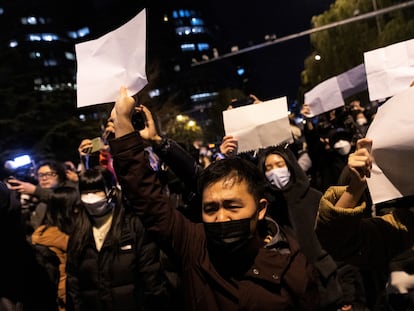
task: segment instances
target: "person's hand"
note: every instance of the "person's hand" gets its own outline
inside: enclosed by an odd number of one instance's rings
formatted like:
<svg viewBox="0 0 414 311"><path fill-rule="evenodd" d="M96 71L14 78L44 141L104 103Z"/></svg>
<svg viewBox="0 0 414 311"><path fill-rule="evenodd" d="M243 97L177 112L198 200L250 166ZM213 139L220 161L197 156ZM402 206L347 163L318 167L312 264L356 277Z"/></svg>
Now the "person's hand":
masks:
<svg viewBox="0 0 414 311"><path fill-rule="evenodd" d="M108 142L109 140L114 138L115 136L115 130L114 125L112 121L108 120L106 124L105 128L102 135L102 142L103 142L101 150L105 152L110 152L110 147Z"/></svg>
<svg viewBox="0 0 414 311"><path fill-rule="evenodd" d="M366 177L370 178L372 166L372 159L370 154L372 145L372 140L368 138L362 138L357 141L357 147L355 152L350 154L348 158L348 167L360 181L365 181Z"/></svg>
<svg viewBox="0 0 414 311"><path fill-rule="evenodd" d="M351 176L349 184L345 192L341 196L334 206L344 208L354 208L358 203L361 197L367 186L366 179L370 177L372 166L372 159L371 154L372 140L368 138L362 138L357 141L357 147L356 151L348 156L348 167L351 173Z"/></svg>
<svg viewBox="0 0 414 311"><path fill-rule="evenodd" d="M112 122L115 130L115 137L117 138L125 135L135 131L131 121L132 114L134 113L135 102L134 97L128 96L126 87L121 87L120 90L119 95L111 112L111 115L109 121Z"/></svg>
<svg viewBox="0 0 414 311"><path fill-rule="evenodd" d="M66 175L67 179L73 182L77 183L79 181L79 177L77 173L77 172L70 170L67 169L66 171Z"/></svg>
<svg viewBox="0 0 414 311"><path fill-rule="evenodd" d="M80 144L78 148L79 155L82 156L87 156L89 155L88 150L91 150L93 146L92 140L90 139L83 139Z"/></svg>
<svg viewBox="0 0 414 311"><path fill-rule="evenodd" d="M140 106L135 107L135 111L138 112L143 112L145 116L146 122L145 126L140 132L141 137L146 140L157 143L161 141L163 139L159 135L157 131L153 117L151 112L147 107L143 105L138 105Z"/></svg>
<svg viewBox="0 0 414 311"><path fill-rule="evenodd" d="M307 118L309 118L313 117L309 104L305 103L302 106L300 113Z"/></svg>
<svg viewBox="0 0 414 311"><path fill-rule="evenodd" d="M262 101L255 96L256 95L250 94L249 97L253 99L253 104L258 104L262 102L264 101Z"/></svg>
<svg viewBox="0 0 414 311"><path fill-rule="evenodd" d="M32 195L35 191L36 190L36 186L35 185L28 182L21 181L17 179L13 178L9 178L7 181L7 185L10 190L12 190L16 191L20 193Z"/></svg>
<svg viewBox="0 0 414 311"><path fill-rule="evenodd" d="M403 271L391 271L389 279L387 285L387 292L393 294L407 294L409 290L413 290L414 288L414 275L412 274L408 274L407 272Z"/></svg>
<svg viewBox="0 0 414 311"><path fill-rule="evenodd" d="M226 156L227 157L232 155L236 155L238 151L238 140L234 137L230 135L227 135L223 137L222 142L220 146L220 153Z"/></svg>
<svg viewBox="0 0 414 311"><path fill-rule="evenodd" d="M105 128L103 132L102 137L104 144L107 145L109 140L115 137L115 130L114 125L112 121L108 120L106 124Z"/></svg>

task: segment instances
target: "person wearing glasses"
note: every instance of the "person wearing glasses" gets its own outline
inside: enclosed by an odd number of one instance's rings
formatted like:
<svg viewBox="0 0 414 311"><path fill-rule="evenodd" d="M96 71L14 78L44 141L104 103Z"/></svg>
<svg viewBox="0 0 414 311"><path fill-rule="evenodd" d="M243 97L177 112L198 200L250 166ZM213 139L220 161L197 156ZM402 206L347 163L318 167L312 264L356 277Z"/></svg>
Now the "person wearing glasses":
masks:
<svg viewBox="0 0 414 311"><path fill-rule="evenodd" d="M19 193L21 197L28 196L30 203L28 207L25 219L27 219L27 229L26 233L29 237L36 228L43 224L45 218L47 207L47 203L54 189L63 186L73 187L77 189L77 184L67 178L66 170L63 163L54 159L50 159L39 163L37 166L36 171L37 184L27 182L13 178L9 178L7 181L10 189Z"/></svg>

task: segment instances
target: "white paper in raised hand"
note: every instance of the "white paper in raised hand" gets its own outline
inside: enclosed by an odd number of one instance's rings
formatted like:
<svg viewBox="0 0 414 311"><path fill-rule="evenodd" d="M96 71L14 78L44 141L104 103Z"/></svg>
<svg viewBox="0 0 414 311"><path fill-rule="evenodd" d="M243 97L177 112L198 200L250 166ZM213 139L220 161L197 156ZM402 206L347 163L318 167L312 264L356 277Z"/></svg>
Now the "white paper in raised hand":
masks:
<svg viewBox="0 0 414 311"><path fill-rule="evenodd" d="M225 133L227 135L231 135L238 139L238 153L245 152L280 144L284 142L289 142L293 141L290 124L288 118L287 97L279 98L259 103L223 111L223 118Z"/></svg>
<svg viewBox="0 0 414 311"><path fill-rule="evenodd" d="M305 117L313 117L315 116L339 107L344 106L344 102L341 90L338 83L337 77L336 76L324 81L316 86L308 92L304 94L304 103L308 104L310 109L311 114Z"/></svg>
<svg viewBox="0 0 414 311"><path fill-rule="evenodd" d="M129 95L136 94L148 83L145 70L146 58L146 12L145 9L136 16L125 24L113 31L108 33L97 39L84 42L75 45L77 64L77 108L81 107L111 102L115 101L121 86L127 87Z"/></svg>
<svg viewBox="0 0 414 311"><path fill-rule="evenodd" d="M406 196L414 195L414 184L413 180L414 164L414 100L414 87L411 87L391 98L381 106L380 106L374 119L367 132L366 137L373 139L372 152L374 163L370 178L367 179L370 193L374 204Z"/></svg>
<svg viewBox="0 0 414 311"><path fill-rule="evenodd" d="M388 98L406 89L414 79L414 39L405 41L370 51L364 53L364 60L367 77L369 96L371 101Z"/></svg>
<svg viewBox="0 0 414 311"><path fill-rule="evenodd" d="M336 76L338 84L342 94L342 97L345 99L355 94L362 92L368 88L367 83L366 73L364 64L361 64L341 74Z"/></svg>

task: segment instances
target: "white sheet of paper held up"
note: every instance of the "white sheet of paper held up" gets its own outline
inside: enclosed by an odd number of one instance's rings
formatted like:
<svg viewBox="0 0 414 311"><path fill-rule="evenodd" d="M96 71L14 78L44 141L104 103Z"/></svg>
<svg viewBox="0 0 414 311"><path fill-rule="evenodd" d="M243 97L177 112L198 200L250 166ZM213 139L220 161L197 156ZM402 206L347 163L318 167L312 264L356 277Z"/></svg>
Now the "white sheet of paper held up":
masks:
<svg viewBox="0 0 414 311"><path fill-rule="evenodd" d="M414 195L414 184L413 180L414 164L414 104L414 86L399 93L380 106L375 117L370 126L366 135L366 137L373 139L372 154L374 162L371 177L367 179L369 190L374 204L406 196Z"/></svg>
<svg viewBox="0 0 414 311"><path fill-rule="evenodd" d="M371 101L387 98L393 96L406 89L414 79L414 39L409 40L397 43L381 48L370 51L364 53L364 61L366 69L369 97Z"/></svg>
<svg viewBox="0 0 414 311"><path fill-rule="evenodd" d="M129 95L133 95L140 91L148 83L145 69L146 63L146 12L144 8L139 14L122 26L104 35L97 39L84 42L75 45L76 56L77 60L77 108L81 107L111 102L115 101L121 86L127 87Z"/></svg>
<svg viewBox="0 0 414 311"><path fill-rule="evenodd" d="M290 124L288 119L287 98L283 97L274 99L259 103L223 111L223 118L225 134L235 136L238 140L238 153L245 152L293 141Z"/></svg>

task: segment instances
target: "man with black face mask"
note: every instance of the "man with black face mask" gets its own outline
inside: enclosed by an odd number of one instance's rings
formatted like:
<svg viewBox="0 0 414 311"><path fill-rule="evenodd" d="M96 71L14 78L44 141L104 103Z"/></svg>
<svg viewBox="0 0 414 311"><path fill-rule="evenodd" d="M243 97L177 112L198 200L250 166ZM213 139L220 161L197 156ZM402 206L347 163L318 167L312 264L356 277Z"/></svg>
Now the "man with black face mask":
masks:
<svg viewBox="0 0 414 311"><path fill-rule="evenodd" d="M313 276L314 271L300 250L290 231L282 229L274 220L265 217L267 206L267 201L264 196L264 178L253 163L237 157L217 161L209 165L200 175L199 188L202 195L202 223L193 223L174 207L169 205L169 200L162 191L162 187L150 166L144 150L145 145L140 134L145 135L146 127L138 132L134 130L130 118L135 106L135 100L127 94L126 88L122 87L110 118L115 130L115 138L109 142L114 161L114 167L125 196L141 219L147 230L153 234L162 248L171 252L178 261L181 267L185 304L186 310L318 310L318 292Z"/></svg>

